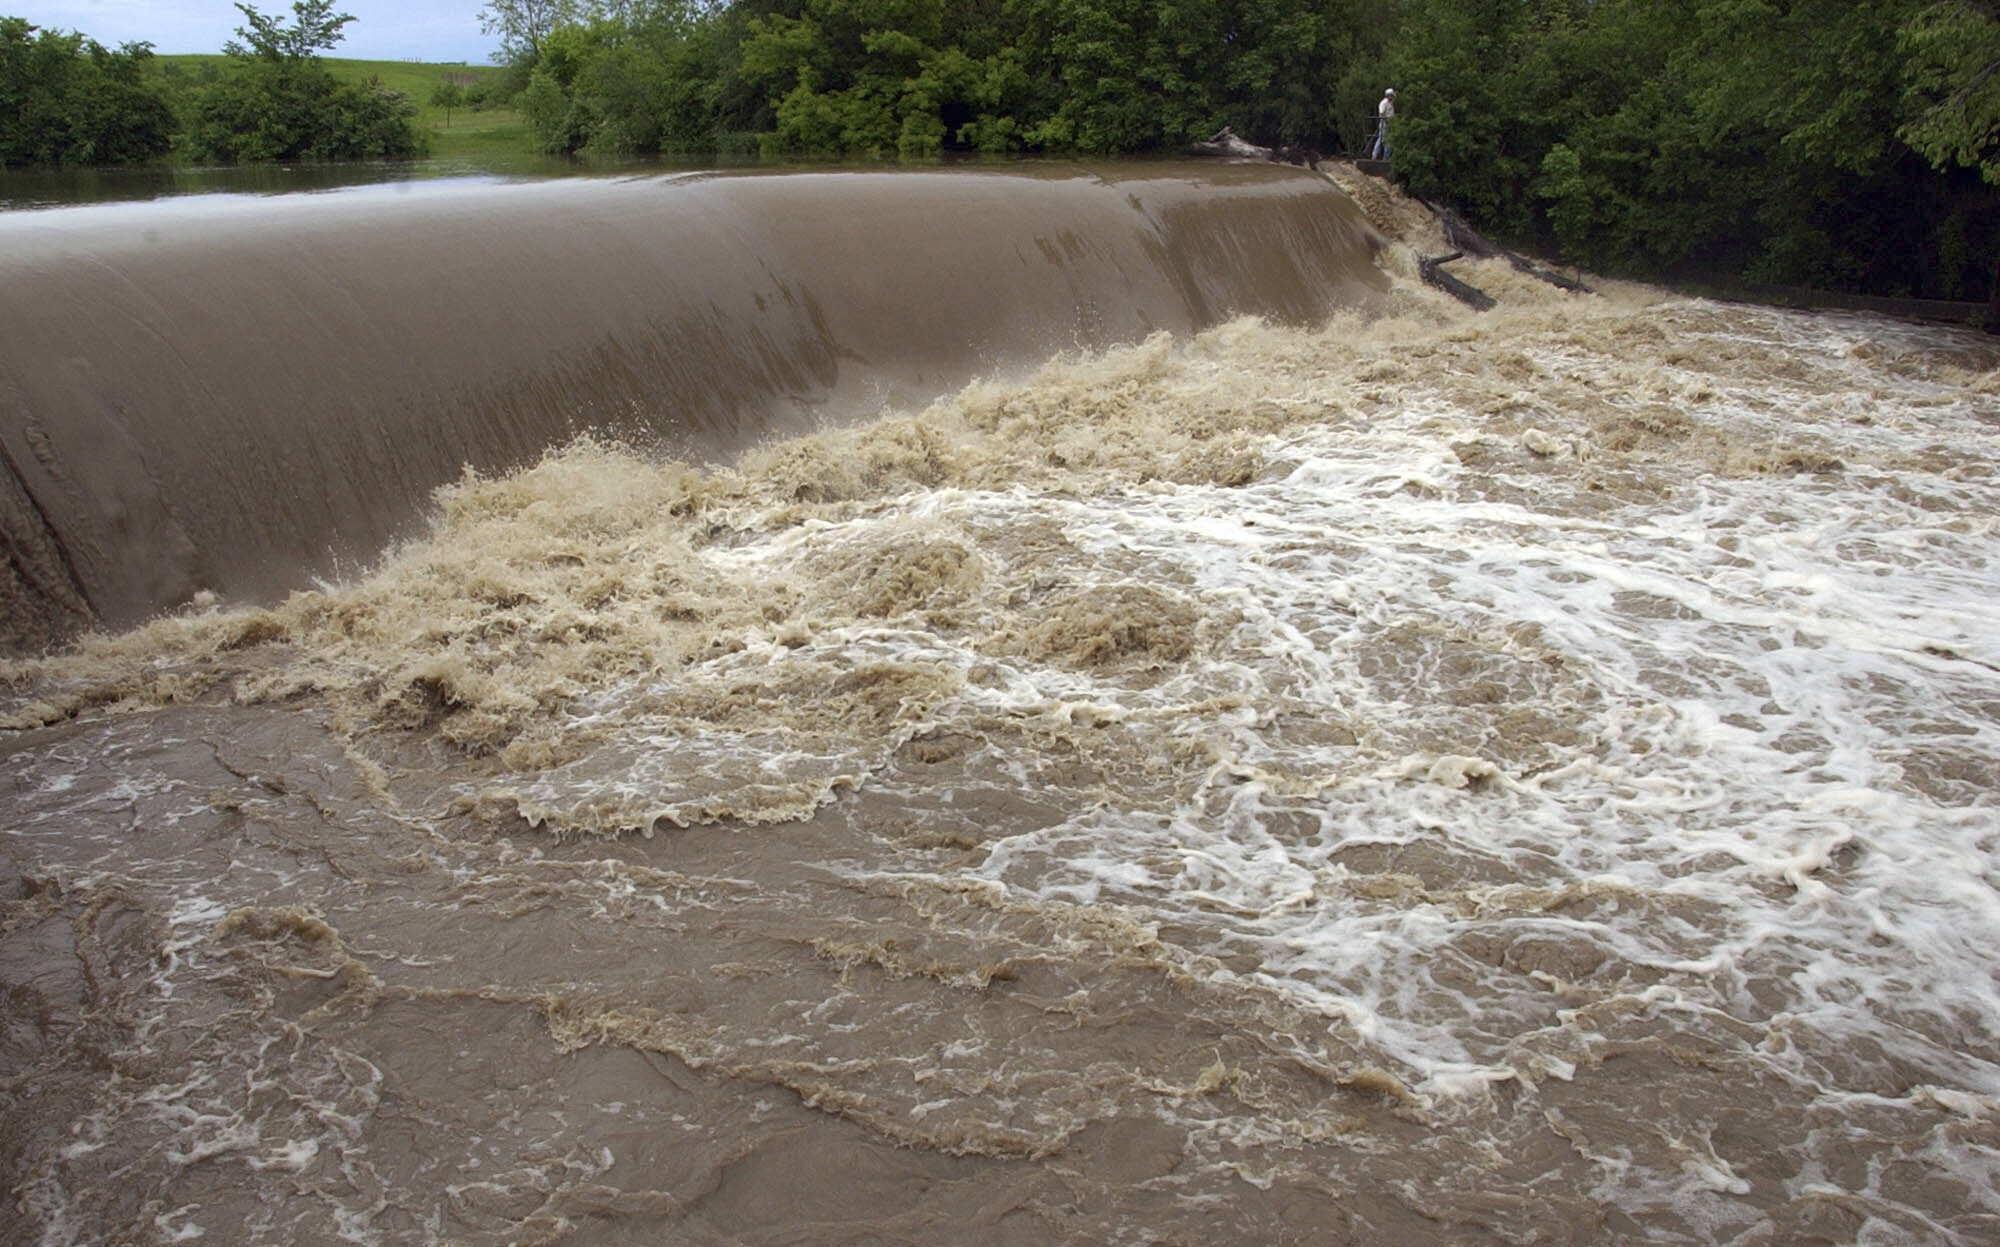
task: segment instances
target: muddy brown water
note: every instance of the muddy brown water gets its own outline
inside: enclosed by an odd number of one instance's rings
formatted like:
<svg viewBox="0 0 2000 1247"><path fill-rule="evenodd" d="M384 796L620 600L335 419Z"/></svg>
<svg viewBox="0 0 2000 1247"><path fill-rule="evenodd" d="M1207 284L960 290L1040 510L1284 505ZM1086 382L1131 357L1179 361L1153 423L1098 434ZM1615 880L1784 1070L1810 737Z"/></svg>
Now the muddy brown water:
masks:
<svg viewBox="0 0 2000 1247"><path fill-rule="evenodd" d="M1344 173L1154 171L1070 181L924 175L825 186L869 206L811 236L806 181L620 182L416 203L410 228L372 236L373 198L221 205L200 246L267 230L304 258L384 253L384 284L425 249L398 240L600 211L629 227L678 193L713 230L809 231L768 281L805 309L796 342L869 343L812 384L841 419L790 428L788 363L733 391L731 359L605 370L633 420L576 437L555 382L480 424L481 367L528 349L487 322L454 366L453 434L389 467L371 520L372 456L298 507L331 532L344 489L390 549L292 565L266 481L245 484L241 518L207 520L258 589L189 574L190 602L4 667L0 848L0 1165L6 1242L1153 1243L1985 1243L2000 1233L2000 891L1999 350L1960 330L1705 303L1618 284L1566 295L1496 264L1463 266L1501 305L1476 315L1415 283L1415 257L1440 250L1423 209ZM764 261L689 242L684 265L748 265L716 302L754 326ZM377 307L353 287L261 313L290 335ZM381 345L353 345L358 390L416 393L414 365ZM169 511L219 425L190 398L188 463L154 479ZM700 364L734 400L647 405L649 392ZM602 262L589 285L614 305L671 280ZM112 215L39 225L85 256ZM545 266L477 280L548 286L564 266L552 237ZM40 462L149 465L131 448Z"/></svg>
<svg viewBox="0 0 2000 1247"><path fill-rule="evenodd" d="M14 553L0 588L8 641L19 647L93 623L127 627L205 591L258 600L364 562L414 527L436 488L471 469L510 471L584 431L702 462L890 404L920 404L972 380L1038 363L1051 354L1194 330L1244 313L1309 324L1382 288L1363 218L1326 180L1281 167L1154 164L1089 170L1069 166L895 173L686 174L544 181L406 183L312 195L199 197L0 215L0 339L7 343L0 399L0 522Z"/></svg>

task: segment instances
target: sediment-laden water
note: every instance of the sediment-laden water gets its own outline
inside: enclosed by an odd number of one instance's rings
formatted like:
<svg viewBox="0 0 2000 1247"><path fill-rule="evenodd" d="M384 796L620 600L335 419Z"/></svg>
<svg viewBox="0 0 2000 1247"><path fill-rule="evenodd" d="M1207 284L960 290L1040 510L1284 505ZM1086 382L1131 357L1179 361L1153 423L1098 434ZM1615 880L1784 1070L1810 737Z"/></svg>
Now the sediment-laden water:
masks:
<svg viewBox="0 0 2000 1247"><path fill-rule="evenodd" d="M462 471L512 472L586 431L696 463L727 460L749 445L897 406L917 407L978 377L1013 376L1056 353L1132 343L1157 330L1184 335L1244 314L1300 325L1366 302L1387 283L1373 261L1374 235L1353 201L1322 177L1280 165L1169 162L1117 166L1019 165L951 171L736 173L526 182L455 180L277 197L215 196L0 215L0 541L0 651L39 646L93 624L124 629L207 592L262 602L317 575L345 576L412 531L435 490Z"/></svg>
<svg viewBox="0 0 2000 1247"><path fill-rule="evenodd" d="M217 602L6 669L0 821L0 1162L11 1242L1166 1243L1985 1243L2000 1235L2000 566L2000 346L1965 331L1715 304L1628 286L1567 295L1494 262L1453 266L1501 302L1477 315L1414 282L1414 255L1444 249L1419 209L1356 183L1385 245L1386 294L1307 326L1246 318L1055 357L1036 370L698 467L586 436L517 471L469 475L437 492L433 523L366 573L253 610Z"/></svg>

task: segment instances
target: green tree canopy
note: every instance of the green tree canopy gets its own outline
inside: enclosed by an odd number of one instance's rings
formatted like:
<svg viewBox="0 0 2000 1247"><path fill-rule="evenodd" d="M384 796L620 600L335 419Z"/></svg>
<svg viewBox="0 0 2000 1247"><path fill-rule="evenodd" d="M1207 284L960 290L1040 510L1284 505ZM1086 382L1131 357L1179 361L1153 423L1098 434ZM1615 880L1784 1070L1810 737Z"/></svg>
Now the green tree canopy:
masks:
<svg viewBox="0 0 2000 1247"><path fill-rule="evenodd" d="M1909 118L1899 135L1936 166L1952 164L1978 168L1987 182L2000 182L2000 4L1987 0L1952 0L1928 5L1914 14L1899 31L1900 50L1907 59L1906 77Z"/></svg>
<svg viewBox="0 0 2000 1247"><path fill-rule="evenodd" d="M236 3L235 7L244 15L247 24L235 30L243 42L230 41L223 46L226 54L238 57L255 57L278 63L295 63L316 57L330 50L344 38L342 27L356 20L352 15L332 13L332 0L299 0L293 5L294 19L290 25L282 25L277 17L265 15L249 4Z"/></svg>
<svg viewBox="0 0 2000 1247"><path fill-rule="evenodd" d="M331 0L296 0L290 25L264 14L249 4L237 3L247 22L225 48L231 63L214 81L198 90L192 101L185 144L194 158L227 162L319 160L395 157L414 155L421 145L411 122L417 110L405 96L375 84L361 85L337 81L320 56L345 37L342 28L354 18L332 12Z"/></svg>
<svg viewBox="0 0 2000 1247"><path fill-rule="evenodd" d="M554 30L582 19L587 11L577 0L488 0L479 13L482 30L486 34L499 36L502 42L497 59L535 61L541 56L543 43ZM627 20L626 9L630 6L619 6L619 21Z"/></svg>
<svg viewBox="0 0 2000 1247"><path fill-rule="evenodd" d="M1976 242L2000 233L2000 203L1956 164L1988 168L1994 150L1989 71L1998 49L1992 5L1961 0L1559 0L1424 0L1406 20L1393 62L1403 116L1397 167L1419 194L1457 204L1490 227L1600 269L1649 276L1721 277L1957 298L1983 296L1992 261Z"/></svg>
<svg viewBox="0 0 2000 1247"><path fill-rule="evenodd" d="M172 145L176 119L160 82L147 74L151 45L135 42L112 52L84 35L37 28L19 17L0 17L0 166L110 164L154 160L164 155Z"/></svg>

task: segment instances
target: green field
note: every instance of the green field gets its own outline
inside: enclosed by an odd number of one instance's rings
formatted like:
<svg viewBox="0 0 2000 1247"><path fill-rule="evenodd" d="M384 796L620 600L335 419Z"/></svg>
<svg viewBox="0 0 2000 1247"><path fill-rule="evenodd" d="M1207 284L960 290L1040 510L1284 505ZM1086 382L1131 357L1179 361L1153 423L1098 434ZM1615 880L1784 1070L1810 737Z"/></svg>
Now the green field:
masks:
<svg viewBox="0 0 2000 1247"><path fill-rule="evenodd" d="M488 64L436 64L390 60L364 60L327 57L324 63L339 79L357 82L374 81L406 95L418 108L413 124L429 143L428 157L441 162L474 164L507 163L538 155L539 145L521 112L511 107L474 110L462 107L449 111L431 104L431 97L441 80L450 75L468 89L477 82L498 80L505 68ZM162 73L197 81L205 67L223 65L229 58L220 54L179 54L157 56Z"/></svg>

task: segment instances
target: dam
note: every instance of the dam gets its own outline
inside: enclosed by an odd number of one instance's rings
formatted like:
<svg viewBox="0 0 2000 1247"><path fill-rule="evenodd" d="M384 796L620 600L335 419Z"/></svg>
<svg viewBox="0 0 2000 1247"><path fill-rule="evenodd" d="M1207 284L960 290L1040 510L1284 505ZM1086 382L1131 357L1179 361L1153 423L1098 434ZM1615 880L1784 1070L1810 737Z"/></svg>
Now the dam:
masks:
<svg viewBox="0 0 2000 1247"><path fill-rule="evenodd" d="M582 432L704 462L727 458L753 442L847 419L882 402L920 405L981 376L1164 332L1185 333L1243 314L1303 325L1381 292L1368 225L1325 179L1281 166L1163 164L1097 172L1074 168L707 175L411 183L291 196L199 196L137 204L0 214L0 515L11 555L4 613L14 646L44 644L88 626L126 627L206 592L261 602L341 569L356 570L413 527L436 488L462 471L509 471Z"/></svg>

